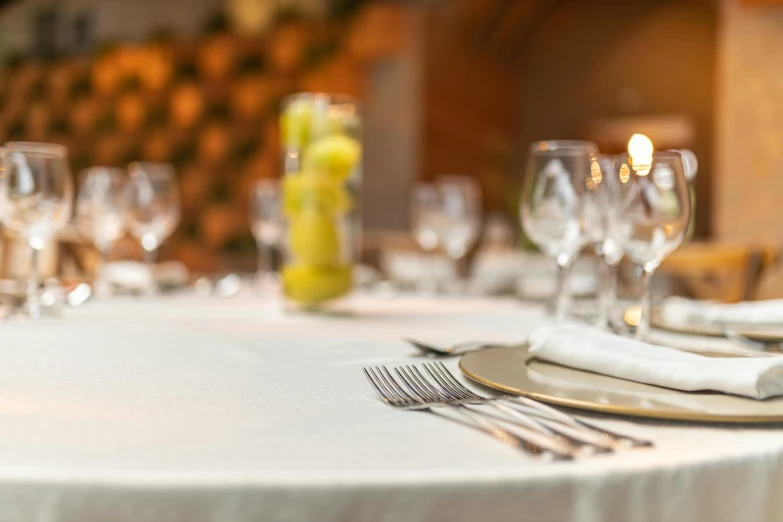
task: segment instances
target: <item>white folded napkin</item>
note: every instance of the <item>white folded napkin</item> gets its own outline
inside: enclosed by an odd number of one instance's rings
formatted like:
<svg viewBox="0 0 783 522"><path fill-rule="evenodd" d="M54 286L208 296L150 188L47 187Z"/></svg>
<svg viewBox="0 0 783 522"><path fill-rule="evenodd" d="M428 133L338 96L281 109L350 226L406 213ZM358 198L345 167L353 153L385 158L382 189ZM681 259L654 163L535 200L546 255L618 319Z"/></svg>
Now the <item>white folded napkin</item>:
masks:
<svg viewBox="0 0 783 522"><path fill-rule="evenodd" d="M692 322L705 323L732 323L754 325L783 326L783 299L735 303L722 303L698 301L675 297L671 297L664 300L660 308L660 312L664 321L670 324L680 324Z"/></svg>
<svg viewBox="0 0 783 522"><path fill-rule="evenodd" d="M544 325L535 330L529 337L530 352L540 359L566 366L633 381L687 391L710 390L762 399L783 394L783 357L755 358L712 358L626 338L585 325L566 324L562 325Z"/></svg>

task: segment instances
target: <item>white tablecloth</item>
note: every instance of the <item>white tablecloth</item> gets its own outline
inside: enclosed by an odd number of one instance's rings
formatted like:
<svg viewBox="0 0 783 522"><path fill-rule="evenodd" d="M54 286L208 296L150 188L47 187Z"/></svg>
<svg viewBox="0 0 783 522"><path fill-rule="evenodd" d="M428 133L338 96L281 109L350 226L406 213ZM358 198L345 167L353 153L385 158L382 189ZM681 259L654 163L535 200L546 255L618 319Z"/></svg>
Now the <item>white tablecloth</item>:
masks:
<svg viewBox="0 0 783 522"><path fill-rule="evenodd" d="M657 448L562 463L544 463L500 444L481 433L422 412L397 412L378 401L359 369L364 365L412 362L414 353L399 337L463 336L469 339L521 340L542 317L539 309L512 301L424 301L412 298L362 302L359 317L282 316L266 310L255 297L241 296L229 299L187 297L88 304L68 312L66 318L0 324L0 522L295 521L388 522L505 520L510 521L770 521L783 519L783 431L774 428L714 427L602 418L607 426L655 439Z"/></svg>

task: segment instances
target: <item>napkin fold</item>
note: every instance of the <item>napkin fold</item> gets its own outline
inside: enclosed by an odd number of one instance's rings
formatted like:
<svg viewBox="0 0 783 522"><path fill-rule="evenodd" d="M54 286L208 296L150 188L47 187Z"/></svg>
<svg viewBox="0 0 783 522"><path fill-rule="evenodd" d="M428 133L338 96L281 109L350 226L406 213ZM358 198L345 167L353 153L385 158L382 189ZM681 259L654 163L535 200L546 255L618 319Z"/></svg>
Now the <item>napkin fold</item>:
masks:
<svg viewBox="0 0 783 522"><path fill-rule="evenodd" d="M717 324L722 323L733 323L753 325L783 326L783 299L768 300L736 303L722 303L698 301L677 297L671 297L664 300L660 307L660 312L664 321L673 324L680 324L692 322Z"/></svg>
<svg viewBox="0 0 783 522"><path fill-rule="evenodd" d="M530 351L537 358L557 364L628 380L686 391L710 390L760 399L783 395L783 357L753 358L712 358L667 347L654 345L620 336L585 325L565 324L561 325L544 325L535 330L529 337Z"/></svg>

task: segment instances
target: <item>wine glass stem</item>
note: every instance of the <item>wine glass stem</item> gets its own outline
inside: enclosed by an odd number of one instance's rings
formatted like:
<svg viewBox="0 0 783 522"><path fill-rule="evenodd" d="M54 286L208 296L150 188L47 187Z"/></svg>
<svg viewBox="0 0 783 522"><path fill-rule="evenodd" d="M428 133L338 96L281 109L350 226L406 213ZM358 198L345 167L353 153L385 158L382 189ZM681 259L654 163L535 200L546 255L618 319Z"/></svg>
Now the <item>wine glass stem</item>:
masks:
<svg viewBox="0 0 783 522"><path fill-rule="evenodd" d="M600 265L600 271L601 285L599 299L597 326L603 329L607 329L609 322L609 315L614 304L616 292L616 265L612 265L605 257L601 257L599 261Z"/></svg>
<svg viewBox="0 0 783 522"><path fill-rule="evenodd" d="M109 249L106 245L99 248L99 257L97 265L96 265L95 280L94 284L96 297L102 298L108 296L110 288L109 284L105 277L105 269L108 259Z"/></svg>
<svg viewBox="0 0 783 522"><path fill-rule="evenodd" d="M555 320L557 323L561 323L565 321L569 304L569 295L567 283L570 270L570 263L561 264L559 261L557 264L557 283L556 292L555 315Z"/></svg>
<svg viewBox="0 0 783 522"><path fill-rule="evenodd" d="M150 278L149 283L144 293L149 296L157 294L157 284L155 276L155 264L157 257L158 251L157 247L149 250L145 250L145 262Z"/></svg>
<svg viewBox="0 0 783 522"><path fill-rule="evenodd" d="M650 329L650 292L649 283L652 273L643 269L641 272L641 311L637 328L635 334L635 338L639 340L644 340L648 338Z"/></svg>
<svg viewBox="0 0 783 522"><path fill-rule="evenodd" d="M257 241L258 259L258 276L262 276L271 271L272 263L272 246L268 245L261 241Z"/></svg>
<svg viewBox="0 0 783 522"><path fill-rule="evenodd" d="M39 270L39 251L37 248L30 246L30 274L28 279L27 300L27 309L30 316L36 318L40 317L39 288L40 277Z"/></svg>
<svg viewBox="0 0 783 522"><path fill-rule="evenodd" d="M435 280L435 265L434 250L428 250L424 249L423 257L418 275L418 292L423 295L432 295L436 293L437 287Z"/></svg>

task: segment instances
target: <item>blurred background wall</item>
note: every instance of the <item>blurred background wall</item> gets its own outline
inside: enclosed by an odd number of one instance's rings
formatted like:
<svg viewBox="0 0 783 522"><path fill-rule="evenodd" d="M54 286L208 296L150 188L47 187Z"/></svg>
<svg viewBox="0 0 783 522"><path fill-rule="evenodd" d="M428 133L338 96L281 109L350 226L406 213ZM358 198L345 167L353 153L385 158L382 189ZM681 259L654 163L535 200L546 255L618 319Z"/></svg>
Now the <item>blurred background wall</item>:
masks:
<svg viewBox="0 0 783 522"><path fill-rule="evenodd" d="M57 141L69 146L75 171L97 163L123 165L135 158L173 162L179 171L185 216L165 255L182 259L197 270L236 264L252 266L254 248L244 217L248 185L255 179L278 175L277 111L284 95L301 90L344 91L364 101L365 151L364 224L370 230L406 230L407 196L412 181L449 173L474 175L481 181L487 209L513 223L527 143L536 139L575 138L596 140L606 152L622 151L631 132L647 133L658 148L690 147L698 155L696 238L781 243L777 233L781 124L782 83L775 67L783 50L783 7L780 2L745 0L548 0L405 0L6 0L0 3L0 51L6 64L0 79L0 138Z"/></svg>
<svg viewBox="0 0 783 522"><path fill-rule="evenodd" d="M783 6L777 2L740 2L721 0L720 61L716 113L718 117L714 201L715 236L720 240L743 243L763 243L780 245L783 238L781 231L783 184L783 78L778 64L783 63ZM762 288L760 293L765 297L783 295L783 273L777 271Z"/></svg>

